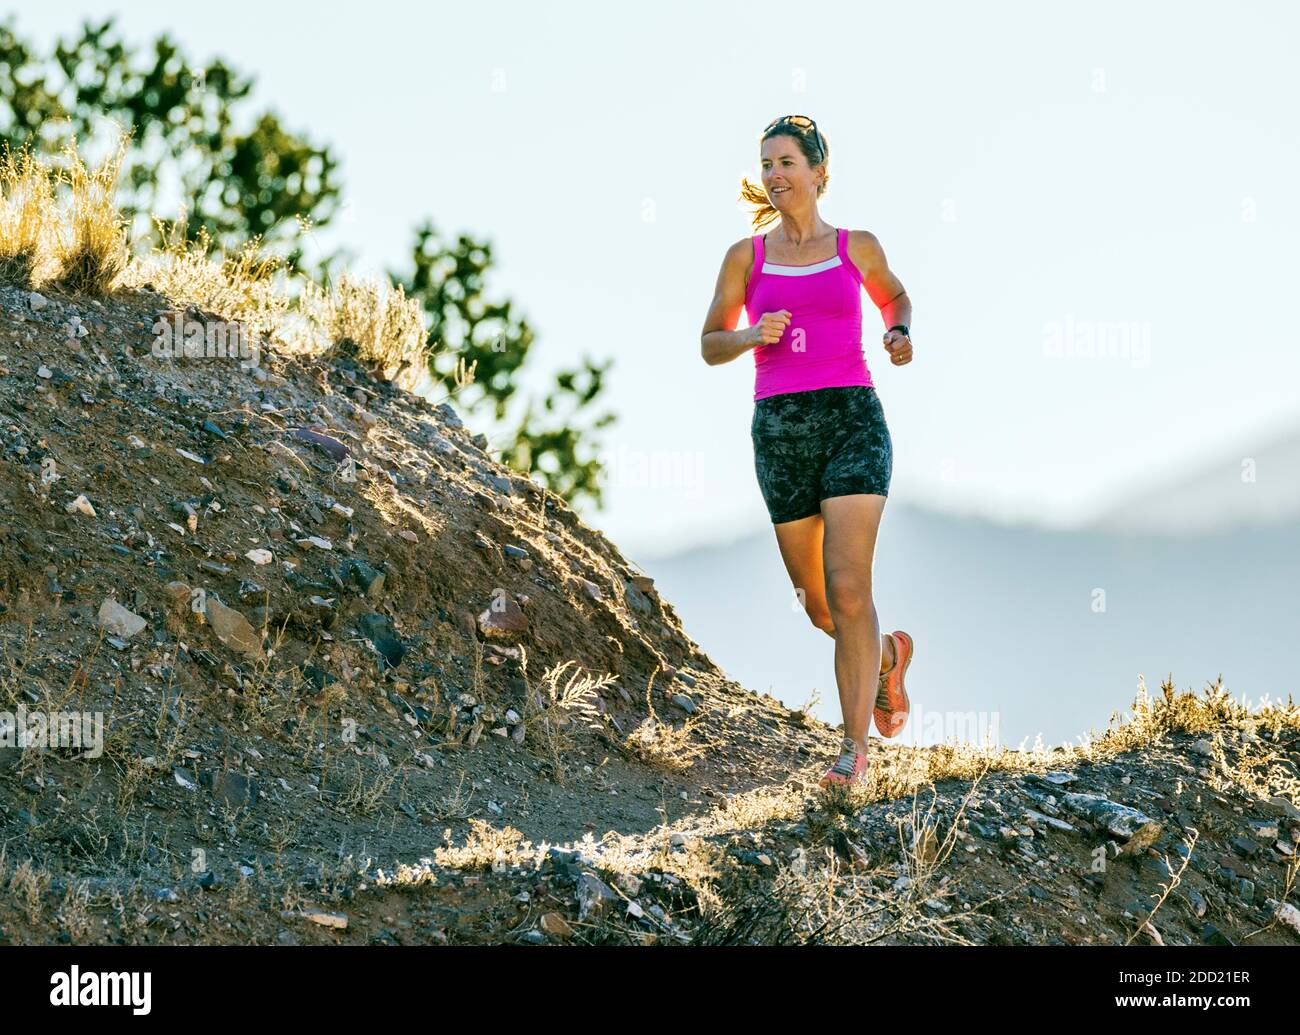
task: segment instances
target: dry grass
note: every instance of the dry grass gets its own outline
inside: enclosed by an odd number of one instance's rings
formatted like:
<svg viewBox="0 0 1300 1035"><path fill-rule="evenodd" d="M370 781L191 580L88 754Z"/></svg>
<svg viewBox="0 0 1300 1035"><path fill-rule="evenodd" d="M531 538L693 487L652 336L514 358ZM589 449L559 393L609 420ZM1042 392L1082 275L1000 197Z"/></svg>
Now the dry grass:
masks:
<svg viewBox="0 0 1300 1035"><path fill-rule="evenodd" d="M599 711L595 701L599 690L612 684L616 678L608 674L598 677L582 673L572 660L552 666L543 676L540 687L534 687L528 679L526 650L521 647L521 670L526 686L524 720L528 733L528 742L536 747L549 762L553 776L558 783L565 783L568 773L568 761L573 755L575 725L581 723L593 728L599 728Z"/></svg>
<svg viewBox="0 0 1300 1035"><path fill-rule="evenodd" d="M121 285L131 260L127 223L115 206L114 197L126 143L120 139L117 148L93 170L86 165L72 143L64 152L61 166L56 168L26 151L0 157L0 279L27 288L51 287L89 295L107 295Z"/></svg>
<svg viewBox="0 0 1300 1035"><path fill-rule="evenodd" d="M354 354L359 360L380 367L386 378L395 379L413 370L422 373L426 370L425 329L419 302L407 298L402 287L354 277L345 273L331 292L312 284L307 284L298 300L298 310L308 327L299 329L297 341L305 340L315 349L323 339L325 350Z"/></svg>
<svg viewBox="0 0 1300 1035"><path fill-rule="evenodd" d="M427 391L432 385L421 305L396 284L344 275L333 288L322 288L261 253L256 239L233 254L215 253L206 234L188 242L179 233L184 217L168 225L157 219L163 244L133 256L127 221L116 207L114 196L128 141L120 135L115 150L96 166L89 168L72 143L54 166L26 151L0 155L0 281L31 289L49 287L75 294L106 295L121 287L134 288L149 285L180 307L195 306L226 321L238 323L254 342L273 342L286 352L353 355L405 389ZM461 371L457 380L472 381L472 371Z"/></svg>
<svg viewBox="0 0 1300 1035"><path fill-rule="evenodd" d="M54 183L49 170L25 151L13 154L7 148L0 160L0 281L31 289L42 282L53 259L49 251L52 230L58 224L54 196Z"/></svg>
<svg viewBox="0 0 1300 1035"><path fill-rule="evenodd" d="M162 227L164 246L137 260L132 266L128 281L135 286L148 283L178 306L196 306L225 320L239 323L251 334L261 338L268 337L281 327L291 307L291 301L276 275L283 269L278 260L260 255L254 242L232 255L214 254L206 232L201 232L197 241L186 241L178 232L184 221L179 219L168 228Z"/></svg>
<svg viewBox="0 0 1300 1035"><path fill-rule="evenodd" d="M66 165L61 176L67 187L65 213L53 237L55 272L51 278L51 285L73 293L92 295L108 295L120 285L132 260L126 221L117 210L114 197L122 162L126 154L126 140L121 138L115 151L91 171L77 153L74 141L65 152Z"/></svg>

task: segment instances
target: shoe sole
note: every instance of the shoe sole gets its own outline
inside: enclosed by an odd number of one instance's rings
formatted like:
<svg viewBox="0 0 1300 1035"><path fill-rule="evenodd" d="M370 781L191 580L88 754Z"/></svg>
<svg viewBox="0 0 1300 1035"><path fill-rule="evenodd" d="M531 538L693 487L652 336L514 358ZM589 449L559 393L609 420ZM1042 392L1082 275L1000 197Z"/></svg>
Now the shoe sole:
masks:
<svg viewBox="0 0 1300 1035"><path fill-rule="evenodd" d="M902 708L891 708L885 715L890 716L900 711L905 711L908 717L891 733L883 727L881 721L881 709L873 709L873 717L877 730L883 738L894 738L905 728L907 720L910 719L910 702L905 687L905 681L908 668L914 657L914 643L910 635L898 629L892 635L897 639L901 637L905 639L907 644L906 655L902 662L902 667L899 679L899 690L902 700Z"/></svg>

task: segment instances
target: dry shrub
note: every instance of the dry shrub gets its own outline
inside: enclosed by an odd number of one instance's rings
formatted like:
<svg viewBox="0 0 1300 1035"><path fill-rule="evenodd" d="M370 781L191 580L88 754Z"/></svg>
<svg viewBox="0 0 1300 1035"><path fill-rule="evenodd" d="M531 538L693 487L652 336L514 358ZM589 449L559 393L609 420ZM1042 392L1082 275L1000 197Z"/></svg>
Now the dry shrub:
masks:
<svg viewBox="0 0 1300 1035"><path fill-rule="evenodd" d="M186 241L181 232L184 222L183 216L168 228L159 223L163 233L163 246L133 264L129 279L133 285L150 284L178 306L196 306L225 320L239 323L253 336L260 338L269 336L280 327L290 308L290 300L277 274L284 268L278 259L261 255L256 239L232 254L213 254L212 244L205 230L201 230L196 240Z"/></svg>
<svg viewBox="0 0 1300 1035"><path fill-rule="evenodd" d="M53 258L49 250L50 236L57 224L52 178L49 169L24 150L15 155L6 148L0 160L0 281L28 288L37 287Z"/></svg>
<svg viewBox="0 0 1300 1035"><path fill-rule="evenodd" d="M126 221L119 212L114 201L114 194L126 148L126 140L121 138L114 152L91 171L78 156L74 140L65 150L66 165L59 175L68 188L65 214L53 237L55 271L50 282L55 286L74 293L101 295L110 293L120 285L131 261Z"/></svg>
<svg viewBox="0 0 1300 1035"><path fill-rule="evenodd" d="M331 292L309 283L299 297L299 308L306 320L318 328L326 351L354 355L361 361L374 364L382 369L386 377L392 378L412 370L423 372L426 366L425 329L418 301L407 298L402 287L344 274Z"/></svg>

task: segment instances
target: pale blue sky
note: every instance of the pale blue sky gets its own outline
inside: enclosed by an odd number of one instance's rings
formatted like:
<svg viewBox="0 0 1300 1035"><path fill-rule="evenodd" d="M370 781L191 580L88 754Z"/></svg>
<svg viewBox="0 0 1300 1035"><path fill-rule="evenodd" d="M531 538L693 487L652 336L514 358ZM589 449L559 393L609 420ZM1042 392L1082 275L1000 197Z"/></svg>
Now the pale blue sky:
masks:
<svg viewBox="0 0 1300 1035"><path fill-rule="evenodd" d="M698 335L724 249L751 230L736 197L741 173L757 176L757 134L776 114L812 114L831 143L831 186L820 206L829 223L875 231L914 303L915 362L892 368L879 348L880 317L864 294L866 351L895 439L893 497L1002 517L1068 524L1240 442L1244 452L1299 420L1300 339L1294 322L1300 170L1300 73L1292 56L1299 18L1288 4L883 4L667 3L636 9L607 4L185 3L132 0L119 24L138 43L166 28L199 60L218 54L258 79L257 97L342 155L348 210L336 229L373 271L405 261L412 227L427 214L448 234L463 230L491 239L500 265L491 288L516 299L539 332L532 383L585 353L616 358L607 399L621 419L604 434L611 463L608 510L584 514L638 561L679 546L768 527L751 466L752 358L710 369L699 358ZM43 42L114 5L18 2L17 31ZM1066 334L1131 324L1136 352L1098 357L1052 354Z"/></svg>

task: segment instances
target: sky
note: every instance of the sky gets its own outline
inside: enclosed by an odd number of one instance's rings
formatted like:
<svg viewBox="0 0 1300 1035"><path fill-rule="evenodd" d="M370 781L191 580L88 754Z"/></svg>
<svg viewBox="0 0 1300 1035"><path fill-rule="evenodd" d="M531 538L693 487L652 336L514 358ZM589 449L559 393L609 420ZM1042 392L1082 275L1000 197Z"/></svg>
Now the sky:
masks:
<svg viewBox="0 0 1300 1035"><path fill-rule="evenodd" d="M348 4L185 3L136 0L122 7L118 26L137 44L167 30L196 62L218 55L256 78L256 98L341 155L346 211L321 241L353 247L363 274L404 265L418 221L491 240L497 263L488 291L515 300L538 333L525 388L543 389L551 372L588 356L615 359L604 401L619 419L602 433L607 508L582 512L635 562L768 527L751 457L752 357L711 368L700 359L699 335L725 249L753 231L737 195L742 174L757 180L759 132L776 115L811 114L829 141L831 182L819 212L832 225L873 231L913 302L914 362L893 368L879 344L884 322L863 294L865 351L895 442L891 497L962 513L1068 528L1239 443L1244 455L1299 422L1300 337L1294 319L1300 212L1300 69L1291 55L1300 17L1290 4L950 3L663 3L634 9L605 3ZM22 0L13 9L18 33L43 45L116 6Z"/></svg>

